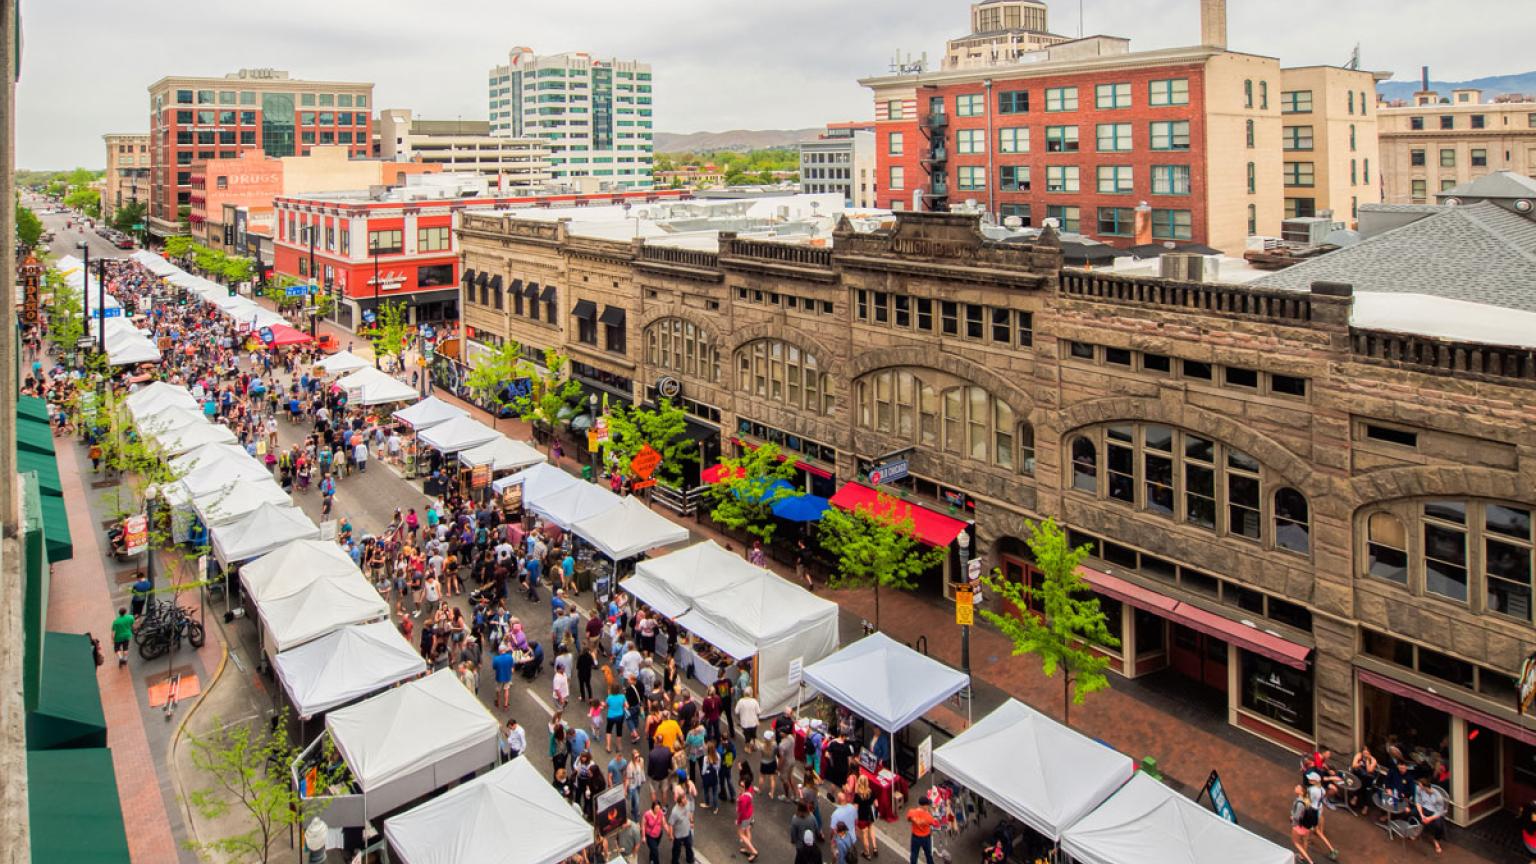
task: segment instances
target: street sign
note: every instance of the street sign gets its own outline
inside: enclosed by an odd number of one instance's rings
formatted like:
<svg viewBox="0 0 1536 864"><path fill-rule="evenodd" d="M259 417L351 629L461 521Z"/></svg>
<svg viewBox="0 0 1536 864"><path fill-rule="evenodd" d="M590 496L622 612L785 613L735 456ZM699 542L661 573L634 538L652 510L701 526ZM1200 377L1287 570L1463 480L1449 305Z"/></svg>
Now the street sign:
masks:
<svg viewBox="0 0 1536 864"><path fill-rule="evenodd" d="M292 297L296 297L305 296L310 293L310 286L300 285L295 285L285 288L285 296Z"/></svg>
<svg viewBox="0 0 1536 864"><path fill-rule="evenodd" d="M106 308L104 309L98 307L91 310L91 316L97 318L114 318L122 316L123 310L119 307Z"/></svg>
<svg viewBox="0 0 1536 864"><path fill-rule="evenodd" d="M376 319L376 313L372 310L364 310L362 314L363 320L368 323L373 323Z"/></svg>
<svg viewBox="0 0 1536 864"><path fill-rule="evenodd" d="M636 455L631 461L630 466L637 476L644 480L648 480L662 461L662 455L647 443L642 446Z"/></svg>
<svg viewBox="0 0 1536 864"><path fill-rule="evenodd" d="M877 486L905 479L908 475L908 462L904 460L894 460L873 468L869 471L869 480L872 485Z"/></svg>
<svg viewBox="0 0 1536 864"><path fill-rule="evenodd" d="M637 481L631 484L631 490L637 490L652 487L658 484L655 478L645 480Z"/></svg>
<svg viewBox="0 0 1536 864"><path fill-rule="evenodd" d="M973 595L968 585L955 588L955 604L956 624L968 627L974 623L974 614Z"/></svg>

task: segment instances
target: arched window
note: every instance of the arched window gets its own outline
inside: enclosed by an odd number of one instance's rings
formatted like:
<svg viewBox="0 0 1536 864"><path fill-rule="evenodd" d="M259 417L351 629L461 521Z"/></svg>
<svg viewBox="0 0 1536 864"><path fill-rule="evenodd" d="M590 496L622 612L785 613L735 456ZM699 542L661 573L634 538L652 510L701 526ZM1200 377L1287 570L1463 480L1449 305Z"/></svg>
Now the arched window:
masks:
<svg viewBox="0 0 1536 864"><path fill-rule="evenodd" d="M1245 108L1253 109L1254 103L1254 87L1252 79L1244 80L1244 90Z"/></svg>
<svg viewBox="0 0 1536 864"><path fill-rule="evenodd" d="M669 317L656 320L646 329L647 361L651 366L714 383L719 381L719 356L713 340L704 330L681 318Z"/></svg>
<svg viewBox="0 0 1536 864"><path fill-rule="evenodd" d="M1092 441L1085 437L1078 437L1073 439L1071 446L1072 476L1072 488L1091 493L1096 493L1098 488L1098 463L1096 447Z"/></svg>
<svg viewBox="0 0 1536 864"><path fill-rule="evenodd" d="M1032 431L1025 451L1019 451L1018 426L1013 408L981 387L971 386L955 387L940 393L912 372L905 370L886 370L866 376L856 384L857 422L860 427L896 436L919 445L939 448L958 456L1015 470L1023 458L1029 459L1029 474L1033 469L1034 447Z"/></svg>
<svg viewBox="0 0 1536 864"><path fill-rule="evenodd" d="M1025 475L1034 475L1036 455L1035 448L1035 436L1032 424L1025 422L1019 424L1017 434L1019 445L1019 453L1018 472Z"/></svg>
<svg viewBox="0 0 1536 864"><path fill-rule="evenodd" d="M1310 527L1308 502L1303 494L1289 487L1276 490L1274 504L1275 538L1276 545L1280 548L1304 554L1310 553Z"/></svg>
<svg viewBox="0 0 1536 864"><path fill-rule="evenodd" d="M1357 141L1356 136L1356 126L1352 122L1349 126L1349 143L1350 151L1353 152L1356 150L1356 145Z"/></svg>
<svg viewBox="0 0 1536 864"><path fill-rule="evenodd" d="M1268 83L1266 79L1259 82L1260 92L1260 108L1263 110L1268 110Z"/></svg>
<svg viewBox="0 0 1536 864"><path fill-rule="evenodd" d="M1405 585L1408 580L1408 564L1407 535L1403 523L1394 515L1384 512L1370 514L1367 525L1367 546L1368 574Z"/></svg>
<svg viewBox="0 0 1536 864"><path fill-rule="evenodd" d="M1251 203L1247 205L1248 219L1248 235L1252 236L1258 233L1256 204Z"/></svg>
<svg viewBox="0 0 1536 864"><path fill-rule="evenodd" d="M1246 147L1250 149L1255 148L1255 121L1252 119L1247 119L1245 125Z"/></svg>
<svg viewBox="0 0 1536 864"><path fill-rule="evenodd" d="M821 414L829 414L833 406L833 397L829 390L828 374L820 370L815 357L791 344L777 340L766 339L749 343L737 352L738 389L757 396Z"/></svg>

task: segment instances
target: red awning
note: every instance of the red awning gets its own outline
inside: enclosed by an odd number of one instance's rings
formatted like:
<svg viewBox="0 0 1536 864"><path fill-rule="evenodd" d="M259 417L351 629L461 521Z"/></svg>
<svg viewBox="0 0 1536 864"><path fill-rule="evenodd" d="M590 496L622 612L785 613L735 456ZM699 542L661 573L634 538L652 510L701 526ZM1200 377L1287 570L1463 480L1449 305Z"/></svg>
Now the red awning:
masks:
<svg viewBox="0 0 1536 864"><path fill-rule="evenodd" d="M1180 601L1168 617L1172 620L1213 637L1234 643L1243 648L1299 670L1305 670L1312 649L1256 628Z"/></svg>
<svg viewBox="0 0 1536 864"><path fill-rule="evenodd" d="M720 482L723 478L725 471L725 466L721 464L717 464L702 470L701 475L701 481L707 484L714 484ZM739 466L736 468L736 477L739 478L745 477L745 469Z"/></svg>
<svg viewBox="0 0 1536 864"><path fill-rule="evenodd" d="M966 522L900 499L892 498L887 517L893 521L900 521L910 517L913 523L915 536L923 542L936 547L947 547L967 526ZM830 500L831 505L847 510L866 509L873 513L879 506L879 494L876 490L855 482L850 482L843 485Z"/></svg>
<svg viewBox="0 0 1536 864"><path fill-rule="evenodd" d="M1356 669L1360 682L1462 718L1468 721L1529 745L1536 746L1536 730L1523 728L1517 724L1469 707L1419 687L1364 669ZM1456 685L1446 684L1448 688Z"/></svg>
<svg viewBox="0 0 1536 864"><path fill-rule="evenodd" d="M795 467L809 474L825 479L832 479L833 475L831 472L801 460L795 463Z"/></svg>
<svg viewBox="0 0 1536 864"><path fill-rule="evenodd" d="M1179 605L1177 600L1111 575L1085 567L1079 567L1085 579L1097 592L1130 605L1165 616L1169 615Z"/></svg>

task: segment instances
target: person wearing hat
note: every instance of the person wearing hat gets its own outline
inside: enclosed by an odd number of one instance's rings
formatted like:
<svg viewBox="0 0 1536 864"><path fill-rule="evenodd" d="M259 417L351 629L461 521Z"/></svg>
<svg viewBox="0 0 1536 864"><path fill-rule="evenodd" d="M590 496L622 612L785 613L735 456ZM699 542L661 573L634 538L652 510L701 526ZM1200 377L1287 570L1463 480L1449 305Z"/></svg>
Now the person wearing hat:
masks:
<svg viewBox="0 0 1536 864"><path fill-rule="evenodd" d="M927 864L933 864L932 839L931 834L935 821L929 809L932 801L925 793L920 799L917 805L907 812L906 817L911 829L909 864L917 864L920 851L925 853Z"/></svg>
<svg viewBox="0 0 1536 864"><path fill-rule="evenodd" d="M796 845L794 864L824 864L824 859L820 845L816 841L815 831L805 830Z"/></svg>

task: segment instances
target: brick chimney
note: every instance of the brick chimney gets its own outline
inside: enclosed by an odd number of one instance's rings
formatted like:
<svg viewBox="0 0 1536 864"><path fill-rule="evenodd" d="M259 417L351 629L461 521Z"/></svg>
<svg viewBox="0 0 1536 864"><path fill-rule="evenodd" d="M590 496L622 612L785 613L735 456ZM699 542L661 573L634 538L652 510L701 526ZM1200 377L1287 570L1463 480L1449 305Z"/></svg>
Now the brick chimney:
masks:
<svg viewBox="0 0 1536 864"><path fill-rule="evenodd" d="M1151 207L1146 201L1142 201L1135 209L1134 213L1133 232L1135 245L1147 245L1153 243L1151 216Z"/></svg>
<svg viewBox="0 0 1536 864"><path fill-rule="evenodd" d="M1227 46L1227 17L1225 0L1200 0L1201 36L1203 46L1226 50Z"/></svg>

